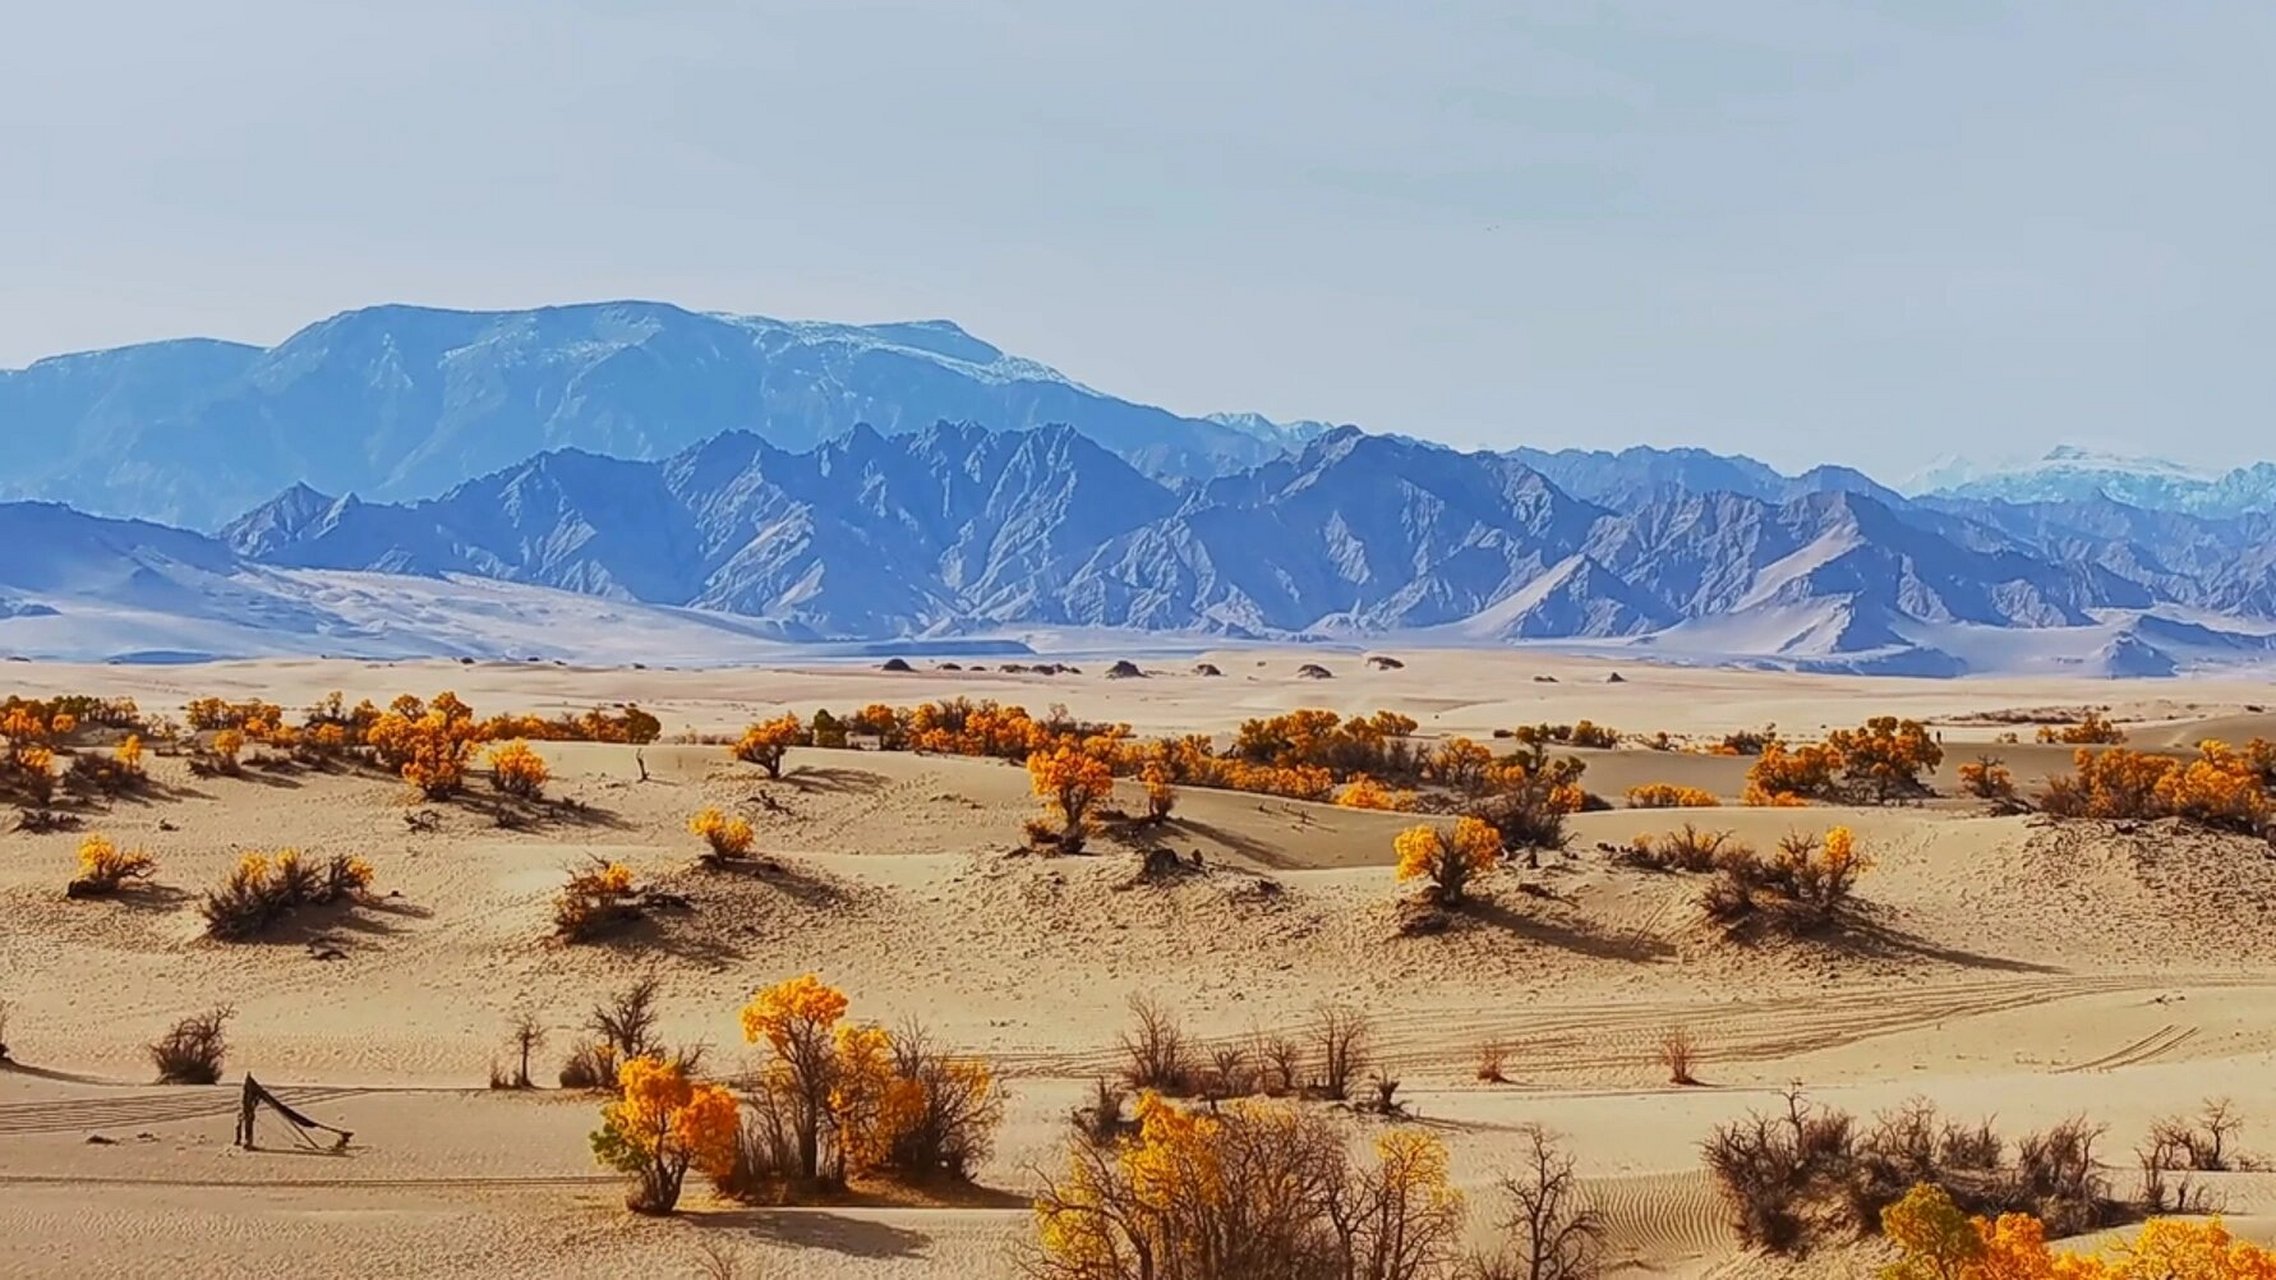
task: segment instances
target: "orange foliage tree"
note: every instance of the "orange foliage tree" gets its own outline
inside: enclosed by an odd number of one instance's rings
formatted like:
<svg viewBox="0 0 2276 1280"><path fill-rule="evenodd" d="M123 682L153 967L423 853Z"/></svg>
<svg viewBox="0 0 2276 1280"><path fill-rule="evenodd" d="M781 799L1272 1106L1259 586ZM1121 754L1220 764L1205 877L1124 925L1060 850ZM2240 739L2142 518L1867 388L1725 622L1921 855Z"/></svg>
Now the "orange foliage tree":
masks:
<svg viewBox="0 0 2276 1280"><path fill-rule="evenodd" d="M1465 1205L1448 1178L1445 1150L1435 1137L1402 1127L1378 1135L1371 1164L1354 1163L1344 1136L1325 1115L1272 1103L1240 1101L1202 1113L1184 1111L1150 1092L1139 1096L1135 1134L1105 1143L1074 1142L1065 1176L1047 1184L1034 1202L1038 1237L1020 1258L1022 1272L1039 1280L1146 1280L1150 1277L1363 1276L1381 1280L1415 1280L1448 1274L1457 1262Z"/></svg>
<svg viewBox="0 0 2276 1280"><path fill-rule="evenodd" d="M783 759L789 747L803 744L807 739L807 731L795 714L788 714L749 725L730 751L735 759L761 766L771 778L779 778Z"/></svg>
<svg viewBox="0 0 2276 1280"><path fill-rule="evenodd" d="M2122 748L2075 750L2072 775L2051 777L2038 800L2045 812L2060 817L2118 819L2176 817L2249 833L2259 831L2270 819L2271 805L2261 772L2249 754L2241 753L2217 741L2200 742L2196 758L2185 760Z"/></svg>
<svg viewBox="0 0 2276 1280"><path fill-rule="evenodd" d="M835 1029L849 1007L845 995L810 972L757 992L740 1014L746 1042L768 1044L774 1056L761 1084L786 1115L794 1137L798 1173L810 1182L820 1176L823 1137L831 1114L832 1094L838 1080Z"/></svg>
<svg viewBox="0 0 2276 1280"><path fill-rule="evenodd" d="M686 1065L646 1055L624 1062L618 1071L619 1096L603 1108L601 1127L589 1137L597 1161L635 1178L627 1197L627 1206L642 1214L670 1214L677 1206L687 1170L694 1166L717 1176L733 1163L741 1110L733 1095L721 1086L691 1080Z"/></svg>
<svg viewBox="0 0 2276 1280"><path fill-rule="evenodd" d="M1417 803L1416 793L1411 790L1392 790L1366 775L1360 775L1344 787L1335 797L1335 804L1345 808L1386 811L1411 811Z"/></svg>
<svg viewBox="0 0 2276 1280"><path fill-rule="evenodd" d="M1944 751L1921 722L1889 716L1873 717L1856 729L1835 730L1827 736L1826 746L1838 760L1843 777L1859 792L1879 803L1925 790L1920 775L1941 765Z"/></svg>
<svg viewBox="0 0 2276 1280"><path fill-rule="evenodd" d="M1807 744L1790 749L1781 739L1771 738L1763 743L1758 757L1748 772L1742 801L1749 806L1789 807L1801 804L1806 798L1827 795L1842 764L1839 754L1827 745Z"/></svg>
<svg viewBox="0 0 2276 1280"><path fill-rule="evenodd" d="M399 696L386 711L375 718L366 733L366 741L382 766L398 773L429 799L440 800L457 794L463 786L467 761L483 733L470 707L446 690L427 703L409 694Z"/></svg>
<svg viewBox="0 0 2276 1280"><path fill-rule="evenodd" d="M1085 818L1094 805L1112 792L1113 778L1112 766L1091 751L1072 743L1063 743L1049 751L1033 754L1026 759L1033 792L1058 814L1061 826L1057 847L1071 853L1080 851L1087 835Z"/></svg>
<svg viewBox="0 0 2276 1280"><path fill-rule="evenodd" d="M1995 1219L1965 1214L1941 1187L1921 1183L1881 1213L1882 1232L1900 1251L1900 1260L1885 1271L1886 1280L2276 1280L2276 1254L2233 1237L2219 1220L2151 1219L2136 1235L2100 1255L2058 1253L2048 1246L2043 1225L2028 1214L2004 1214Z"/></svg>
<svg viewBox="0 0 2276 1280"><path fill-rule="evenodd" d="M2016 794L2012 773L1999 758L1986 755L1975 761L1961 764L1958 768L1957 775L1963 790L1975 798L1991 800L2011 800Z"/></svg>
<svg viewBox="0 0 2276 1280"><path fill-rule="evenodd" d="M2124 731L2097 711L2089 710L2079 723L2060 726L2042 726L2035 735L2040 743L2074 745L2117 745L2127 740Z"/></svg>
<svg viewBox="0 0 2276 1280"><path fill-rule="evenodd" d="M1463 906L1466 888L1473 879L1492 870L1502 851L1502 834L1478 818L1460 817L1450 831L1422 823L1401 832L1393 841L1397 858L1396 877L1401 880L1427 878L1432 884L1434 898L1440 906L1452 910Z"/></svg>
<svg viewBox="0 0 2276 1280"><path fill-rule="evenodd" d="M1652 783L1630 788L1626 794L1630 807L1642 809L1717 807L1721 804L1714 794L1700 788L1676 784Z"/></svg>

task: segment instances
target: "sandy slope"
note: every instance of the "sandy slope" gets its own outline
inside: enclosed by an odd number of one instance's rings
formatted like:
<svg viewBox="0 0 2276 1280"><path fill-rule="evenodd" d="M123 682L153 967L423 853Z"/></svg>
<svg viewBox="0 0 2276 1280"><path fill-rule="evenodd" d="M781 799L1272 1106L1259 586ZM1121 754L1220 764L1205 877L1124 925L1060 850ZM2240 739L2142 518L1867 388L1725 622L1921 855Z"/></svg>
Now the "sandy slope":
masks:
<svg viewBox="0 0 2276 1280"><path fill-rule="evenodd" d="M19 1005L10 1041L26 1068L0 1077L0 1274L308 1275L695 1274L700 1241L724 1242L764 1276L994 1276L1028 1221L1019 1203L1091 1076L1110 1069L1128 995L1154 993L1209 1039L1297 1026L1322 999L1353 1001L1374 1016L1385 1066L1445 1140L1486 1221L1493 1173L1516 1125L1539 1120L1565 1133L1613 1221L1618 1257L1638 1274L1768 1274L1733 1251L1694 1155L1698 1138L1792 1079L1864 1113L1925 1094L1961 1116L1995 1113L2013 1131L2083 1110L2108 1123L2116 1161L2156 1115L2229 1093L2248 1113L2247 1146L2276 1147L2276 866L2262 846L2151 829L2122 836L2047 828L1948 802L1884 811L1583 814L1573 857L1498 878L1476 920L1443 937L1397 937L1389 844L1403 818L1234 794L1187 793L1164 844L1201 854L1207 871L1166 885L1141 882L1127 849L1064 860L1014 854L1031 802L1022 770L989 762L806 750L776 784L709 747L658 745L642 751L580 744L548 748L561 794L587 811L507 828L478 805L438 807L435 830L413 830L401 786L363 773L197 781L161 760L162 797L97 816L91 826L160 854L160 889L131 902L64 901L75 834L0 834L0 993ZM1242 717L1303 705L1405 709L1434 734L1584 717L1630 729L1706 734L1771 721L1803 732L1883 711L1955 719L2013 707L2109 705L2148 743L2259 733L2258 687L2214 682L1900 681L1627 667L1526 655L1425 653L1386 673L1334 656L1332 681L1295 679L1302 653L1214 654L1225 678L1192 677L1181 660L1149 680L835 669L688 672L292 662L151 670L10 664L13 689L127 692L156 709L198 694L261 693L293 706L337 686L353 697L450 686L481 708L545 711L634 698L678 730L721 731L767 711L968 693L1129 722L1146 732L1231 729ZM1012 1081L1012 1113L974 1204L754 1212L696 1201L680 1222L632 1222L585 1150L589 1099L476 1090L514 1009L532 1008L556 1028L549 1068L594 995L653 965L666 979L668 1033L741 1057L735 1010L756 985L811 968L845 988L865 1017L922 1016L953 1041L995 1054ZM1797 823L1849 822L1879 862L1865 884L1873 925L1843 945L1733 951L1691 920L1692 880L1619 868L1592 849L1692 817L1765 844ZM364 854L393 897L264 945L222 947L200 938L193 900L247 846ZM358 1136L346 1155L231 1149L231 1091L150 1087L140 1045L179 1014L219 1000L237 1006L232 1060ZM695 903L619 944L563 950L542 941L561 870L591 852L621 858ZM783 874L694 873L685 816L706 803L747 812ZM1678 780L1735 795L1744 762L1627 749L1589 755L1592 790ZM1652 1050L1677 1025L1703 1044L1708 1088L1665 1088ZM2234 1213L2276 1215L2276 1181L2242 1174L2225 1187ZM1511 1044L1510 1086L1471 1080L1478 1045ZM1944 724L1955 764L2004 725ZM2025 779L2063 751L1998 747ZM1806 1273L1862 1275L1870 1258L1845 1254ZM313 933L345 955L311 959Z"/></svg>

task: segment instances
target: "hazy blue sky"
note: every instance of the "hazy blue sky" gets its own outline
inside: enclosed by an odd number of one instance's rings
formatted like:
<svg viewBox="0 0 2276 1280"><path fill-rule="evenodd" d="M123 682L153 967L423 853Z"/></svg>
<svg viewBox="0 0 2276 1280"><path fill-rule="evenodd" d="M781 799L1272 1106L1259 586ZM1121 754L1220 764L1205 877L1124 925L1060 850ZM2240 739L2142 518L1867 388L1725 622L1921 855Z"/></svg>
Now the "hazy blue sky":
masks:
<svg viewBox="0 0 2276 1280"><path fill-rule="evenodd" d="M2033 453L2060 439L2220 463L2276 455L2276 5L1672 0L1662 4L1284 0L786 2L631 0L75 3L15 5L0 39L0 366L68 350L193 332L269 342L329 312L386 300L488 308L637 295L707 308L850 320L941 316L1101 388L1191 413L1226 408L1344 420L1465 444L1692 443L1797 464L1832 458L1899 475L1943 452Z"/></svg>

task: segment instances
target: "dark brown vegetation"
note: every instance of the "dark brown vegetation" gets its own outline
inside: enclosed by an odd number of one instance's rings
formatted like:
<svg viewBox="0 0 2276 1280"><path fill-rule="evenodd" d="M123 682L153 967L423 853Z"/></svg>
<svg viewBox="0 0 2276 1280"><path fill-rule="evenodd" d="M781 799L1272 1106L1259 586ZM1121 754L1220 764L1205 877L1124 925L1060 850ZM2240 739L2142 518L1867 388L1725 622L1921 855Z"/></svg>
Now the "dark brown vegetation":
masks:
<svg viewBox="0 0 2276 1280"><path fill-rule="evenodd" d="M2102 1131L2081 1118L2066 1121L2009 1145L1987 1123L1966 1125L1945 1121L1928 1102L1914 1102L1877 1117L1870 1128L1861 1128L1850 1113L1813 1105L1796 1085L1786 1091L1782 1110L1719 1126L1702 1146L1703 1159L1721 1191L1742 1243L1776 1253L1801 1254L1832 1234L1865 1234L1878 1230L1882 1211L1918 1184L1937 1186L1970 1214L2027 1213L2044 1223L2050 1236L2077 1234L2122 1222L2144 1207L2117 1200L2093 1150Z"/></svg>
<svg viewBox="0 0 2276 1280"><path fill-rule="evenodd" d="M227 1050L226 1023L235 1015L232 1006L223 1005L181 1019L164 1035L146 1047L157 1071L160 1084L213 1084L219 1082Z"/></svg>

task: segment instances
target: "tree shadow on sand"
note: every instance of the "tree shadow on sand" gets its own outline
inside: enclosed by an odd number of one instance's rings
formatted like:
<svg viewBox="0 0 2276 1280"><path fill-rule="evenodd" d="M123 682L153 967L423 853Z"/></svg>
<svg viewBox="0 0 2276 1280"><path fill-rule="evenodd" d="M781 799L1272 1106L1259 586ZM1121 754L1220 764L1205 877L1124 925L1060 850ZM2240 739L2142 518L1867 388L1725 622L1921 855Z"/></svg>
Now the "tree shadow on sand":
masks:
<svg viewBox="0 0 2276 1280"><path fill-rule="evenodd" d="M1542 945L1597 959L1629 963L1650 963L1676 959L1677 951L1673 941L1642 932L1607 930L1585 921L1562 920L1526 912L1496 898L1472 896L1454 916L1504 931Z"/></svg>
<svg viewBox="0 0 2276 1280"><path fill-rule="evenodd" d="M778 781L806 794L823 793L859 795L874 794L886 788L890 782L884 775L866 770L837 766L802 765L785 773Z"/></svg>

